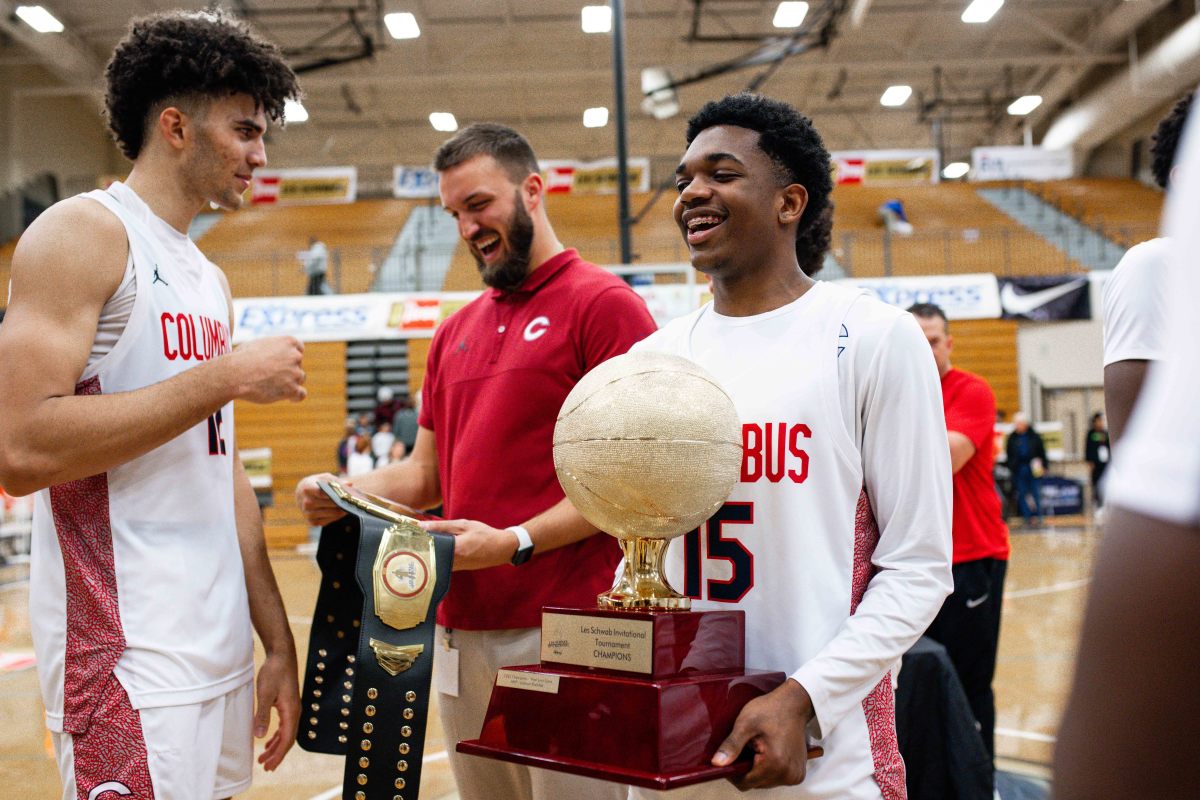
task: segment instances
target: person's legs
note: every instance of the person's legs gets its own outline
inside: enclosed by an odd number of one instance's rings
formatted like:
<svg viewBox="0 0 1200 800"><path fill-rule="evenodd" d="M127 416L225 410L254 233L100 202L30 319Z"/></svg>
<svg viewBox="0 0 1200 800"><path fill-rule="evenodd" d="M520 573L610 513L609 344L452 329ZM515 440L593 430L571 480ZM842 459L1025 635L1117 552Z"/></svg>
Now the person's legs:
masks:
<svg viewBox="0 0 1200 800"><path fill-rule="evenodd" d="M323 274L314 274L308 276L308 283L306 291L306 295L318 295L322 293Z"/></svg>
<svg viewBox="0 0 1200 800"><path fill-rule="evenodd" d="M141 713L133 709L128 696L114 675L110 675L105 684L98 689L99 695L95 711L83 731L55 735L55 751L64 787L63 800L85 800L91 796L111 791L134 800L148 800L157 795L158 783L152 780Z"/></svg>
<svg viewBox="0 0 1200 800"><path fill-rule="evenodd" d="M1028 468L1019 468L1014 475L1014 492L1016 496L1017 508L1022 517L1025 524L1030 526L1032 514L1029 496L1032 490L1033 478Z"/></svg>

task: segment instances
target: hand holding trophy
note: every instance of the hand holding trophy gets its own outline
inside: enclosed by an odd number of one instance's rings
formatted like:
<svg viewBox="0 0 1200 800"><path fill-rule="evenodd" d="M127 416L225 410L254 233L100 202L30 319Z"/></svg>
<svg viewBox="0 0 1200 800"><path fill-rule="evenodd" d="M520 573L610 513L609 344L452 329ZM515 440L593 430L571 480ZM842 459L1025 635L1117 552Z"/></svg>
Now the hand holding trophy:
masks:
<svg viewBox="0 0 1200 800"><path fill-rule="evenodd" d="M480 738L458 744L459 751L640 786L669 789L746 772L747 760L716 768L709 762L744 704L782 684L785 674L744 669L744 611L689 611L691 601L670 586L663 573L663 558L671 539L696 528L722 505L741 475L741 426L732 400L703 369L683 358L655 353L632 353L606 361L583 377L564 402L554 433L554 463L565 493L584 518L619 540L626 557L613 589L600 595L595 609L543 608L541 664L500 669Z"/></svg>

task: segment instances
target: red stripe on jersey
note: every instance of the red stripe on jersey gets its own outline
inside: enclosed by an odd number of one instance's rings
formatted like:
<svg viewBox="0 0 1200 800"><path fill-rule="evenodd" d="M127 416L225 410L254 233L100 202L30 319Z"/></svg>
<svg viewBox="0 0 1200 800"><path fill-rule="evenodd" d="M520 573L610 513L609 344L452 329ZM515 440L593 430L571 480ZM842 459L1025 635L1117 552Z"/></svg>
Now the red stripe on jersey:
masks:
<svg viewBox="0 0 1200 800"><path fill-rule="evenodd" d="M132 708L129 697L114 675L110 674L106 683L95 697L95 713L87 733L71 735L76 799L81 800L155 800L145 740L139 713Z"/></svg>
<svg viewBox="0 0 1200 800"><path fill-rule="evenodd" d="M49 487L50 504L64 565L66 589L66 649L64 662L64 731L77 735L87 730L100 698L126 645L119 613L106 473ZM76 386L76 395L101 394L99 378L94 377Z"/></svg>
<svg viewBox="0 0 1200 800"><path fill-rule="evenodd" d="M895 707L890 672L872 690L862 703L869 736L875 777L884 800L907 800L904 764L898 748L898 741L895 726ZM855 515L855 537L852 573L851 614L855 612L875 571L871 559L879 539L879 530L865 488L860 493Z"/></svg>

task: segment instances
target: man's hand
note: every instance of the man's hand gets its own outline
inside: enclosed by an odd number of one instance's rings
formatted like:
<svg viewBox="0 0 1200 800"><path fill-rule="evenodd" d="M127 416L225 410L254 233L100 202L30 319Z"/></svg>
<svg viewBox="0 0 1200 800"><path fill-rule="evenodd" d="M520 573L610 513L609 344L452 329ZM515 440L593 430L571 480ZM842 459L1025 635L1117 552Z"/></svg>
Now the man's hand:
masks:
<svg viewBox="0 0 1200 800"><path fill-rule="evenodd" d="M257 739L265 736L269 726L272 706L277 709L279 724L273 736L267 742L257 761L268 771L276 769L295 742L298 728L300 703L297 669L294 651L268 655L258 673L256 683L256 702L253 733Z"/></svg>
<svg viewBox="0 0 1200 800"><path fill-rule="evenodd" d="M808 692L797 682L789 678L773 691L749 702L738 715L732 732L719 747L711 762L715 766L725 766L737 759L745 747L749 746L755 755L750 772L730 781L741 790L800 784L805 778L808 755L806 726L815 713Z"/></svg>
<svg viewBox="0 0 1200 800"><path fill-rule="evenodd" d="M301 401L308 395L304 385L306 376L302 366L303 344L291 336L282 336L261 339L242 344L227 356L233 369L232 382L235 397L259 404L273 403L280 400Z"/></svg>
<svg viewBox="0 0 1200 800"><path fill-rule="evenodd" d="M493 528L481 522L463 519L439 521L423 521L418 524L428 531L455 535L454 561L453 566L454 571L482 569L510 563L518 545L517 535L510 530Z"/></svg>
<svg viewBox="0 0 1200 800"><path fill-rule="evenodd" d="M340 481L344 485L349 485L348 481L342 480L330 473L320 473L303 478L298 484L295 493L297 504L309 525L322 527L344 516L346 512L336 505L318 485L319 482Z"/></svg>

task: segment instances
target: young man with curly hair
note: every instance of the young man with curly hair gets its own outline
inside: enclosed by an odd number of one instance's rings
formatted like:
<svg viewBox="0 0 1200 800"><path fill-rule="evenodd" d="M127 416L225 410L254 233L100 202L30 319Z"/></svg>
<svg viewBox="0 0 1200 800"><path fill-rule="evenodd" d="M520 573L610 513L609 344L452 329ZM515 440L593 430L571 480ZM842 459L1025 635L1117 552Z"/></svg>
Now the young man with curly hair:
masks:
<svg viewBox="0 0 1200 800"><path fill-rule="evenodd" d="M16 493L36 492L30 594L32 630L47 717L64 786L63 799L111 796L207 800L230 796L249 787L253 756L252 735L265 736L274 706L280 722L259 761L274 770L294 742L299 704L294 643L267 556L256 499L237 456L232 415L234 399L263 403L305 398L301 344L289 338L264 339L232 350L232 306L226 277L186 237L190 221L209 203L236 210L256 168L266 163L262 134L299 87L276 48L222 14L177 12L136 20L107 65L107 107L111 133L133 165L127 181L60 202L42 214L21 239L13 259L10 305L0 337L0 482ZM252 626L267 655L254 684Z"/></svg>
<svg viewBox="0 0 1200 800"><path fill-rule="evenodd" d="M911 315L860 290L810 279L797 261L797 243L826 210L831 189L829 155L811 122L788 104L743 93L707 104L689 121L686 151L678 167L674 215L695 267L712 278L714 302L664 327L634 348L689 357L709 371L733 399L742 421L744 452L741 477L727 502L702 529L673 542L666 557L670 581L694 598L692 607L746 610L746 667L785 671L790 676L779 688L747 704L712 759L715 765L728 764L749 746L754 766L735 783L711 782L686 789L688 799L739 798L739 789L776 787L761 797L871 800L905 798L904 768L897 747L890 670L929 625L951 588L951 470L937 372L921 329ZM807 764L807 743L821 744L825 756ZM637 797L657 797L655 792L635 790Z"/></svg>
<svg viewBox="0 0 1200 800"><path fill-rule="evenodd" d="M1164 236L1137 244L1125 254L1105 284L1103 306L1105 407L1111 441L1114 446L1122 435L1145 378L1149 362L1160 361L1166 350L1167 267L1171 241ZM1156 183L1169 192L1176 169L1175 156L1193 98L1193 93L1188 93L1176 103L1171 112L1161 120L1153 136L1152 167Z"/></svg>

